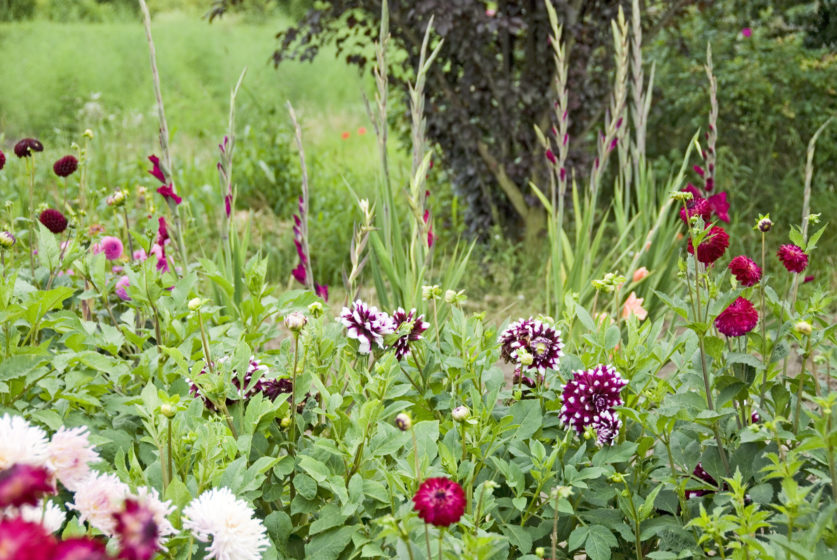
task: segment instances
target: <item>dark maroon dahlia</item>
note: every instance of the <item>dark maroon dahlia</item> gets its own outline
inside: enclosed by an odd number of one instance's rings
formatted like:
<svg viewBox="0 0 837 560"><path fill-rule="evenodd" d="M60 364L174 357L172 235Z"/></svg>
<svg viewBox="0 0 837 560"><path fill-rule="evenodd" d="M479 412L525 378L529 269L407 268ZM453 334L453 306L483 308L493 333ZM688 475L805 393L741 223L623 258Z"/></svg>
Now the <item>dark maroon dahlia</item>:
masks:
<svg viewBox="0 0 837 560"><path fill-rule="evenodd" d="M707 199L698 196L686 203L686 207L680 209L680 216L684 223L689 224L689 219L693 216L699 216L703 219L704 223L708 223L711 217L712 209Z"/></svg>
<svg viewBox="0 0 837 560"><path fill-rule="evenodd" d="M65 216L59 211L55 209L49 208L39 214L39 220L48 230L57 235L63 233L67 228L68 222Z"/></svg>
<svg viewBox="0 0 837 560"><path fill-rule="evenodd" d="M719 487L717 481L703 469L702 464L698 463L693 471L692 476L715 488ZM699 497L714 492L714 489L701 489L699 490L686 490L685 495L686 499L692 499L690 498Z"/></svg>
<svg viewBox="0 0 837 560"><path fill-rule="evenodd" d="M783 244L776 253L783 265L789 272L796 273L800 273L804 271L808 264L808 256L801 248L793 244Z"/></svg>
<svg viewBox="0 0 837 560"><path fill-rule="evenodd" d="M6 160L5 154L0 149L0 170L2 170L4 168Z"/></svg>
<svg viewBox="0 0 837 560"><path fill-rule="evenodd" d="M54 163L53 167L54 173L60 177L67 177L76 171L78 167L78 161L73 155L68 155L61 158Z"/></svg>
<svg viewBox="0 0 837 560"><path fill-rule="evenodd" d="M762 275L762 270L753 260L743 255L733 258L728 267L731 272L742 286L747 287L751 287L758 283Z"/></svg>
<svg viewBox="0 0 837 560"><path fill-rule="evenodd" d="M419 517L428 523L438 527L447 527L459 521L465 511L466 499L462 487L457 483L447 478L432 478L424 481L421 485L413 498L414 510L418 512Z"/></svg>
<svg viewBox="0 0 837 560"><path fill-rule="evenodd" d="M425 322L423 314L416 316L416 310L412 309L408 312L399 307L392 315L396 331L406 323L411 323L412 327L410 331L397 339L393 344L396 358L400 361L410 352L410 343L422 339L422 333L429 328L429 323Z"/></svg>
<svg viewBox="0 0 837 560"><path fill-rule="evenodd" d="M507 362L514 362L530 370L536 370L543 375L547 369L557 369L562 355L563 344L560 331L539 321L530 317L529 319L521 319L510 325L499 335L498 342L501 346L501 357ZM522 348L531 358L531 363L523 363L519 352Z"/></svg>
<svg viewBox="0 0 837 560"><path fill-rule="evenodd" d="M563 424L569 427L573 427L577 433L582 434L587 426L592 426L596 428L599 423L603 423L603 430L608 425L612 425L616 418L605 417L604 421L601 414L605 412L612 413L614 407L623 405L620 392L628 383L615 369L612 365L599 365L591 370L573 372L573 378L563 388L563 403L560 414L560 418Z"/></svg>
<svg viewBox="0 0 837 560"><path fill-rule="evenodd" d="M379 311L376 307L368 305L358 299L352 304L351 308L344 307L338 320L347 328L348 337L358 340L359 344L358 353L367 354L371 352L372 345L376 343L379 348L384 348L384 337L394 332L396 327L394 321L387 313Z"/></svg>
<svg viewBox="0 0 837 560"><path fill-rule="evenodd" d="M534 388L536 385L536 380L521 373L521 369L519 365L515 370L512 381L513 385L516 385L520 384L529 388ZM543 381L543 376L539 376L541 381Z"/></svg>
<svg viewBox="0 0 837 560"><path fill-rule="evenodd" d="M709 234L703 240L697 248L697 260L705 264L710 265L722 257L729 245L729 237L725 230L718 226L713 226ZM690 238L687 249L690 254L695 253Z"/></svg>
<svg viewBox="0 0 837 560"><path fill-rule="evenodd" d="M56 490L52 474L44 467L35 466L26 464L14 464L10 468L0 471L0 510L6 507L19 507L23 505L36 505L40 498L46 494L54 494Z"/></svg>
<svg viewBox="0 0 837 560"><path fill-rule="evenodd" d="M753 330L758 322L758 313L750 301L742 297L738 297L735 301L719 314L715 321L715 325L719 332L729 337L735 337L742 336Z"/></svg>
<svg viewBox="0 0 837 560"><path fill-rule="evenodd" d="M272 401L281 393L290 391L284 389L280 382L286 380L272 380L265 377L269 370L267 366L259 363L255 357L251 357L249 365L242 382L238 377L236 370L232 372L232 383L237 390L238 398L234 399L228 398L225 403L229 406L240 400L247 400L258 393L262 393ZM198 386L194 381L186 379L190 386L190 392L193 397L202 399L207 409L216 411L214 404L203 394ZM252 384L253 377L257 372L261 372L261 376ZM230 359L226 356L219 359L217 363L224 363ZM206 366L197 375L203 375L207 373Z"/></svg>
<svg viewBox="0 0 837 560"><path fill-rule="evenodd" d="M41 152L44 150L42 143L35 139L31 138L24 138L14 145L14 152L17 157L22 158L31 156L33 151L36 152Z"/></svg>
<svg viewBox="0 0 837 560"><path fill-rule="evenodd" d="M125 502L123 510L113 515L116 522L115 531L119 539L120 549L119 558L123 560L150 560L159 548L158 544L160 535L159 529L155 521L154 512L137 501L129 498Z"/></svg>
<svg viewBox="0 0 837 560"><path fill-rule="evenodd" d="M615 442L621 428L622 422L615 411L605 410L599 414L599 419L593 425L597 435L597 444L602 447L607 446L612 446Z"/></svg>

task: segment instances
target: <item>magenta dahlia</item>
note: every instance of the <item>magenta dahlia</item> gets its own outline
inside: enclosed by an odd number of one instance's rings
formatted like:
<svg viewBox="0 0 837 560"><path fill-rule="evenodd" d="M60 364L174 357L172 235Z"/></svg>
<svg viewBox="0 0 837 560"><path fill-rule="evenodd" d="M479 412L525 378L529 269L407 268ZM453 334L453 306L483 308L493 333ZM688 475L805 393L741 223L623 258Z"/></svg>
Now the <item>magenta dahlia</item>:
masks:
<svg viewBox="0 0 837 560"><path fill-rule="evenodd" d="M49 230L56 235L64 232L68 225L67 218L59 211L55 209L49 208L39 214L39 221Z"/></svg>
<svg viewBox="0 0 837 560"><path fill-rule="evenodd" d="M587 426L591 426L597 429L601 426L604 431L612 430L614 425L618 420L615 415L603 417L604 412L613 413L613 408L624 404L619 393L628 383L615 369L612 365L599 365L591 370L573 372L573 378L564 386L562 395L563 403L560 413L560 418L563 424L569 427L573 427L577 433L582 434Z"/></svg>
<svg viewBox="0 0 837 560"><path fill-rule="evenodd" d="M718 226L713 226L708 236L704 238L697 249L697 260L705 264L710 265L722 257L729 245L729 237L725 230ZM690 254L695 253L690 238L687 249Z"/></svg>
<svg viewBox="0 0 837 560"><path fill-rule="evenodd" d="M777 252L777 255L786 269L790 272L795 273L800 273L804 271L808 264L808 256L799 246L792 244L783 244Z"/></svg>
<svg viewBox="0 0 837 560"><path fill-rule="evenodd" d="M14 518L0 520L0 560L53 560L56 543L54 539L40 523L27 522L20 518Z"/></svg>
<svg viewBox="0 0 837 560"><path fill-rule="evenodd" d="M123 510L113 515L116 522L115 528L116 534L119 538L120 548L119 558L123 560L150 560L159 549L158 545L160 534L155 518L154 512L134 499L128 498L125 502Z"/></svg>
<svg viewBox="0 0 837 560"><path fill-rule="evenodd" d="M719 314L715 321L715 325L719 332L729 337L736 337L745 335L755 328L758 322L758 313L750 301L742 297L738 297L735 301Z"/></svg>
<svg viewBox="0 0 837 560"><path fill-rule="evenodd" d="M338 320L347 328L349 337L358 340L359 344L358 352L362 354L369 354L374 343L380 348L384 348L384 337L394 332L396 327L392 318L384 312L379 311L375 306L370 307L359 299L352 304L351 308L344 307Z"/></svg>
<svg viewBox="0 0 837 560"><path fill-rule="evenodd" d="M42 152L44 148L41 142L32 138L24 138L15 144L14 149L15 155L20 158L32 156L32 151L37 152Z"/></svg>
<svg viewBox="0 0 837 560"><path fill-rule="evenodd" d="M5 154L0 149L0 170L2 170L4 168L6 160Z"/></svg>
<svg viewBox="0 0 837 560"><path fill-rule="evenodd" d="M16 507L24 505L35 505L44 494L54 494L56 490L53 476L47 468L25 464L14 464L10 468L0 471L0 509L11 506Z"/></svg>
<svg viewBox="0 0 837 560"><path fill-rule="evenodd" d="M511 324L499 335L498 342L501 346L501 357L507 362L514 362L531 370L536 370L541 374L545 373L546 369L557 369L560 359L563 355L563 344L560 331L539 321L530 317L529 319L521 319ZM530 364L522 363L517 352L522 349L531 356L532 360Z"/></svg>
<svg viewBox="0 0 837 560"><path fill-rule="evenodd" d="M424 481L413 498L414 510L418 512L419 517L426 522L438 527L447 527L459 521L465 511L466 499L462 487L457 483L447 478L432 478Z"/></svg>
<svg viewBox="0 0 837 560"><path fill-rule="evenodd" d="M53 167L54 173L60 177L67 177L76 171L78 167L78 161L73 155L68 155L61 158L54 163Z"/></svg>
<svg viewBox="0 0 837 560"><path fill-rule="evenodd" d="M410 331L397 339L393 344L396 358L400 361L410 352L410 343L422 339L422 333L429 328L429 323L425 322L423 314L416 316L416 310L412 308L409 312L405 312L404 309L399 307L392 315L396 330L406 323L411 323L412 327Z"/></svg>
<svg viewBox="0 0 837 560"><path fill-rule="evenodd" d="M741 255L732 259L728 267L731 272L742 286L747 287L751 287L758 283L762 275L762 270L751 258Z"/></svg>
<svg viewBox="0 0 837 560"><path fill-rule="evenodd" d="M52 556L52 560L111 560L111 558L107 553L105 544L101 540L90 537L79 537L65 540L58 543Z"/></svg>

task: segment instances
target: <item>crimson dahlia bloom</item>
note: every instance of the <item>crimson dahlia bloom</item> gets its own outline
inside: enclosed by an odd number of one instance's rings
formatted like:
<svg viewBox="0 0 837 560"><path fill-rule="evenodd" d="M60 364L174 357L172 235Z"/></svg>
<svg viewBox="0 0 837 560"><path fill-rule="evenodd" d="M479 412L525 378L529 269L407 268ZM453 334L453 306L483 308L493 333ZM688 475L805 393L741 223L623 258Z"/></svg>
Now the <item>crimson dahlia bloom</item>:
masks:
<svg viewBox="0 0 837 560"><path fill-rule="evenodd" d="M151 560L158 549L158 544L160 533L154 518L154 512L137 501L129 498L125 502L123 511L113 514L116 522L116 534L119 538L121 550L118 558L125 560Z"/></svg>
<svg viewBox="0 0 837 560"><path fill-rule="evenodd" d="M700 244L697 249L697 260L705 264L710 265L722 257L729 245L729 237L725 230L718 226L713 226L709 234ZM690 238L687 249L690 254L695 253Z"/></svg>
<svg viewBox="0 0 837 560"><path fill-rule="evenodd" d="M58 543L51 560L110 560L111 558L107 553L105 545L102 541L89 537L82 537L68 539Z"/></svg>
<svg viewBox="0 0 837 560"><path fill-rule="evenodd" d="M44 467L35 466L26 464L14 464L10 468L0 471L0 509L11 506L18 507L25 505L36 505L39 499L45 494L54 494L56 490L52 474Z"/></svg>
<svg viewBox="0 0 837 560"><path fill-rule="evenodd" d="M24 521L20 518L0 520L0 560L53 560L56 543L54 539L41 524Z"/></svg>
<svg viewBox="0 0 837 560"><path fill-rule="evenodd" d="M158 187L157 192L165 198L167 202L172 201L175 205L179 205L183 199L174 192L173 184L169 184L164 186Z"/></svg>
<svg viewBox="0 0 837 560"><path fill-rule="evenodd" d="M703 219L704 223L708 223L711 217L712 209L708 201L701 197L697 196L687 203L686 207L680 209L680 216L682 221L688 225L689 219L693 216L698 215Z"/></svg>
<svg viewBox="0 0 837 560"><path fill-rule="evenodd" d="M399 307L392 315L396 330L405 323L413 323L412 329L406 334L398 338L393 344L396 358L400 361L410 352L410 343L422 339L422 333L429 328L429 323L425 322L423 314L416 316L416 309L412 309L408 312Z"/></svg>
<svg viewBox="0 0 837 560"><path fill-rule="evenodd" d="M736 337L745 335L755 328L758 322L758 313L750 301L742 297L738 297L735 301L719 314L715 321L715 325L719 332L729 337Z"/></svg>
<svg viewBox="0 0 837 560"><path fill-rule="evenodd" d="M413 498L414 510L418 512L419 517L426 522L438 527L447 527L459 521L465 511L466 501L464 492L459 484L447 478L432 478L424 481Z"/></svg>
<svg viewBox="0 0 837 560"><path fill-rule="evenodd" d="M510 325L498 338L498 343L502 345L501 356L506 362L521 362L518 358L518 351L523 349L532 356L532 364L519 364L530 370L537 370L539 374L544 374L547 368L554 369L558 368L560 358L563 357L561 333L554 328L530 317L529 319L521 319Z"/></svg>
<svg viewBox="0 0 837 560"><path fill-rule="evenodd" d="M78 161L73 155L68 155L61 158L54 163L53 167L54 173L60 177L67 177L76 171L78 167Z"/></svg>
<svg viewBox="0 0 837 560"><path fill-rule="evenodd" d="M377 344L379 348L384 348L384 336L394 333L396 327L394 321L387 313L379 311L375 306L370 307L359 299L352 304L351 308L344 307L338 320L348 329L348 337L356 339L360 343L358 353L367 354L371 352L372 343Z"/></svg>
<svg viewBox="0 0 837 560"><path fill-rule="evenodd" d="M68 225L68 222L65 216L59 211L55 209L50 208L43 211L39 216L39 220L48 230L57 235L63 233L66 229Z"/></svg>
<svg viewBox="0 0 837 560"><path fill-rule="evenodd" d="M42 152L44 148L41 142L32 138L24 138L14 145L14 151L15 155L20 158L29 157L32 155L31 151Z"/></svg>
<svg viewBox="0 0 837 560"><path fill-rule="evenodd" d="M5 154L0 149L0 170L2 170L4 168L6 160Z"/></svg>
<svg viewBox="0 0 837 560"><path fill-rule="evenodd" d="M619 392L629 383L610 365L599 365L591 370L573 372L573 378L564 386L562 395L563 403L560 413L560 419L565 426L573 427L579 435L583 433L588 425L604 432L599 435L600 439L612 441L615 436L610 434L614 429L618 432L619 423L613 408L624 404Z"/></svg>
<svg viewBox="0 0 837 560"><path fill-rule="evenodd" d="M758 283L762 275L762 271L753 260L743 255L733 258L728 267L730 271L741 285L745 287L751 287Z"/></svg>
<svg viewBox="0 0 837 560"><path fill-rule="evenodd" d="M808 264L808 256L801 248L794 244L783 244L776 253L783 265L789 272L796 273L800 273L804 271Z"/></svg>

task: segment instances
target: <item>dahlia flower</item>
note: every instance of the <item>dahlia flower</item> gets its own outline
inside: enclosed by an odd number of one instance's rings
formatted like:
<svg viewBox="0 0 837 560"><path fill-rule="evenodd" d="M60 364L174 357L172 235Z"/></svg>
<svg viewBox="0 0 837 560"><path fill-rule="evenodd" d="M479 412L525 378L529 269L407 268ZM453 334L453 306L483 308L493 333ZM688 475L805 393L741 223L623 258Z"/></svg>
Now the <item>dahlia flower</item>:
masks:
<svg viewBox="0 0 837 560"><path fill-rule="evenodd" d="M532 364L521 364L531 370L536 370L541 374L545 373L547 368L557 369L562 352L563 345L560 332L538 320L531 318L527 319L521 319L510 325L498 338L498 343L502 345L501 350L501 356L507 362L521 363L518 351L523 350L532 356Z"/></svg>
<svg viewBox="0 0 837 560"><path fill-rule="evenodd" d="M38 152L42 152L44 148L41 142L32 138L24 138L15 144L14 149L15 155L20 158L26 157L30 157L32 151Z"/></svg>
<svg viewBox="0 0 837 560"><path fill-rule="evenodd" d="M114 537L116 525L114 515L121 510L125 500L129 493L129 487L112 474L95 473L88 477L75 491L74 502L67 506L79 512L79 522L86 522L109 537Z"/></svg>
<svg viewBox="0 0 837 560"><path fill-rule="evenodd" d="M693 471L692 475L710 485L717 488L718 484L716 480L704 470L701 463L698 463ZM686 490L685 495L686 499L690 499L695 497L699 497L714 492L714 490L708 490L703 489L699 490Z"/></svg>
<svg viewBox="0 0 837 560"><path fill-rule="evenodd" d="M0 472L0 508L11 507L19 507L23 505L35 505L44 494L55 494L55 486L52 474L45 466L36 466L24 464L16 464Z"/></svg>
<svg viewBox="0 0 837 560"><path fill-rule="evenodd" d="M117 280L115 288L115 292L118 297L124 301L130 301L131 299L127 293L127 289L130 285L130 280L127 275L123 275Z"/></svg>
<svg viewBox="0 0 837 560"><path fill-rule="evenodd" d="M418 512L419 517L426 522L438 527L447 527L459 521L463 514L466 506L466 499L462 487L457 483L447 478L430 478L423 482L413 498L414 510Z"/></svg>
<svg viewBox="0 0 837 560"><path fill-rule="evenodd" d="M31 425L22 417L5 414L0 418L0 469L6 469L17 463L39 466L44 466L48 458L48 447L46 433L41 429Z"/></svg>
<svg viewBox="0 0 837 560"><path fill-rule="evenodd" d="M410 343L422 339L422 333L429 328L429 323L425 322L423 314L416 316L416 310L412 308L409 312L405 312L404 309L399 307L392 315L396 330L406 323L412 323L412 327L410 331L397 339L393 344L396 358L400 361L410 352Z"/></svg>
<svg viewBox="0 0 837 560"><path fill-rule="evenodd" d="M34 505L22 505L17 511L22 519L29 522L40 523L50 533L55 533L61 529L66 519L66 513L52 501L45 502L42 500Z"/></svg>
<svg viewBox="0 0 837 560"><path fill-rule="evenodd" d="M751 259L743 255L733 258L728 267L731 272L742 286L747 287L751 287L758 283L762 275L761 268Z"/></svg>
<svg viewBox="0 0 837 560"><path fill-rule="evenodd" d="M52 560L56 544L54 538L38 523L27 522L19 518L0 520L0 560Z"/></svg>
<svg viewBox="0 0 837 560"><path fill-rule="evenodd" d="M238 394L238 399L227 399L226 404L231 405L238 400L246 400L258 393L262 393L273 402L281 393L289 393L290 389L286 391L285 383L290 384L289 380L268 379L264 376L270 371L268 367L260 363L255 357L251 356L248 367L242 382L238 377L236 370L233 370L231 383L236 387ZM216 411L216 407L201 391L196 382L186 379L190 386L190 392L194 398L200 397L209 411ZM248 389L251 384L253 377L257 372L261 372L258 380ZM218 363L224 363L230 360L228 355L218 359ZM200 376L206 374L205 366L199 373Z"/></svg>
<svg viewBox="0 0 837 560"><path fill-rule="evenodd" d="M699 196L697 196L687 203L685 208L680 208L680 217L682 221L688 225L691 217L695 216L699 216L703 219L704 223L708 223L711 217L712 209L707 199L705 199Z"/></svg>
<svg viewBox="0 0 837 560"><path fill-rule="evenodd" d="M2 170L4 168L6 160L5 154L0 149L0 170Z"/></svg>
<svg viewBox="0 0 837 560"><path fill-rule="evenodd" d="M11 232L7 231L0 231L0 249L6 249L10 248L15 244L16 240L15 236Z"/></svg>
<svg viewBox="0 0 837 560"><path fill-rule="evenodd" d="M609 410L605 410L599 414L599 420L594 423L593 426L597 434L597 444L602 447L614 444L621 428L622 422L618 417L617 413Z"/></svg>
<svg viewBox="0 0 837 560"><path fill-rule="evenodd" d="M713 226L708 236L704 238L697 249L697 260L708 265L713 263L719 259L724 253L729 245L729 237L723 228L717 226ZM695 253L690 238L687 249L690 254Z"/></svg>
<svg viewBox="0 0 837 560"><path fill-rule="evenodd" d="M745 335L755 328L758 322L758 313L750 301L742 297L738 297L735 301L719 314L714 323L719 332L729 337L736 337Z"/></svg>
<svg viewBox="0 0 837 560"><path fill-rule="evenodd" d="M629 383L618 373L612 365L599 365L591 370L573 372L573 378L564 386L562 395L563 403L560 414L560 419L564 425L574 428L578 434L582 434L587 426L597 427L600 422L604 430L612 428L616 418L607 417L603 419L602 412L612 412L613 408L623 404L620 394L621 389Z"/></svg>
<svg viewBox="0 0 837 560"><path fill-rule="evenodd" d="M800 273L805 270L808 264L808 256L801 248L793 244L783 244L776 253L785 268L790 272L795 273Z"/></svg>
<svg viewBox="0 0 837 560"><path fill-rule="evenodd" d="M55 550L52 560L111 560L111 557L107 553L105 544L101 540L90 537L79 537L65 540L58 543Z"/></svg>
<svg viewBox="0 0 837 560"><path fill-rule="evenodd" d="M159 529L155 521L153 512L148 508L143 506L136 500L129 498L125 500L123 510L113 514L115 522L115 532L118 537L121 549L119 557L124 560L150 560L159 549L158 543L160 534Z"/></svg>
<svg viewBox="0 0 837 560"><path fill-rule="evenodd" d="M53 435L48 447L49 458L47 463L54 471L59 481L70 491L76 491L81 484L86 480L90 473L90 464L100 461L99 456L95 450L95 446L89 442L87 427L81 427L67 429L63 426Z"/></svg>
<svg viewBox="0 0 837 560"><path fill-rule="evenodd" d="M379 348L384 348L384 336L395 332L396 326L392 318L384 312L379 311L375 306L369 306L358 299L352 304L351 308L344 307L338 320L347 328L348 337L358 340L359 344L358 353L367 354L371 352L372 343L377 344Z"/></svg>
<svg viewBox="0 0 837 560"><path fill-rule="evenodd" d="M173 526L168 520L168 516L172 514L176 508L172 505L170 501L162 501L156 489L144 487L140 487L137 492L132 498L151 512L159 534L158 543L159 547L164 550L163 540L167 537L177 532Z"/></svg>
<svg viewBox="0 0 837 560"><path fill-rule="evenodd" d="M54 173L60 177L67 177L76 171L78 167L78 161L73 155L68 155L61 158L54 163L53 167Z"/></svg>
<svg viewBox="0 0 837 560"><path fill-rule="evenodd" d="M266 530L262 522L254 517L254 510L244 501L237 498L229 489L225 488L208 490L190 502L183 510L183 528L191 531L196 539L204 543L212 541L208 548L208 558L219 560L261 560L263 551L270 545L266 535Z"/></svg>
<svg viewBox="0 0 837 560"><path fill-rule="evenodd" d="M61 212L55 209L49 208L39 214L39 220L48 230L57 235L64 232L68 225L68 220Z"/></svg>

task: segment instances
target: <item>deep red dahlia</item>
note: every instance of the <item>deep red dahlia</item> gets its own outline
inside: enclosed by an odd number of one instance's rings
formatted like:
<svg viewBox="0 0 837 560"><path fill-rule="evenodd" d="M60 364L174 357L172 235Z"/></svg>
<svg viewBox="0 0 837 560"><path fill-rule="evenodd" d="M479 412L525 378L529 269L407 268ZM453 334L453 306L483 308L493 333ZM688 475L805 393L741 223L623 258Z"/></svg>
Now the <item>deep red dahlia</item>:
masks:
<svg viewBox="0 0 837 560"><path fill-rule="evenodd" d="M56 542L41 524L28 522L18 518L0 520L0 560L52 560Z"/></svg>
<svg viewBox="0 0 837 560"><path fill-rule="evenodd" d="M165 186L158 187L157 192L161 195L168 201L172 201L175 205L179 205L182 201L182 198L175 193L173 186L173 184L163 185Z"/></svg>
<svg viewBox="0 0 837 560"><path fill-rule="evenodd" d="M680 209L680 216L684 223L689 224L689 219L693 216L699 216L703 219L704 223L708 223L710 219L712 211L709 201L701 197L697 196L687 203L686 207ZM688 218L686 212L688 209Z"/></svg>
<svg viewBox="0 0 837 560"><path fill-rule="evenodd" d="M0 471L0 509L10 506L19 507L25 504L35 505L44 494L56 492L52 474L46 468L24 464L14 464L10 468Z"/></svg>
<svg viewBox="0 0 837 560"><path fill-rule="evenodd" d="M726 249L729 245L729 237L723 228L717 226L713 226L710 233L697 248L697 260L708 265L713 263L719 259L725 253ZM688 252L693 255L694 251L690 238L688 246Z"/></svg>
<svg viewBox="0 0 837 560"><path fill-rule="evenodd" d="M58 543L53 556L51 560L110 560L110 556L107 553L105 544L99 540L89 537L82 537L68 539Z"/></svg>
<svg viewBox="0 0 837 560"><path fill-rule="evenodd" d="M42 152L44 148L41 142L32 138L24 138L14 145L14 152L17 157L21 158L26 157L30 157L32 151L38 152Z"/></svg>
<svg viewBox="0 0 837 560"><path fill-rule="evenodd" d="M39 216L39 221L49 230L56 235L64 232L67 228L68 222L65 216L60 211L50 208L43 211Z"/></svg>
<svg viewBox="0 0 837 560"><path fill-rule="evenodd" d="M783 244L777 252L777 255L786 269L790 272L797 273L804 271L808 264L808 256L801 248L793 244Z"/></svg>
<svg viewBox="0 0 837 560"><path fill-rule="evenodd" d="M739 296L735 301L719 314L715 321L715 325L719 332L729 337L735 337L742 336L750 332L757 325L759 316L757 311L749 300Z"/></svg>
<svg viewBox="0 0 837 560"><path fill-rule="evenodd" d="M0 170L2 170L4 168L6 160L5 154L0 149Z"/></svg>
<svg viewBox="0 0 837 560"><path fill-rule="evenodd" d="M67 177L76 171L78 167L78 161L73 155L68 155L61 158L54 163L53 167L54 173L60 177Z"/></svg>
<svg viewBox="0 0 837 560"><path fill-rule="evenodd" d="M611 413L613 408L623 404L620 394L621 389L629 383L618 373L612 365L599 365L591 370L573 372L573 378L564 386L562 395L563 403L560 413L560 419L565 426L572 427L581 435L587 426L592 426L598 428L598 424L612 424L616 417L602 420L602 414L606 412Z"/></svg>
<svg viewBox="0 0 837 560"><path fill-rule="evenodd" d="M743 255L733 258L728 267L731 272L742 286L747 287L751 287L758 283L762 275L762 271L753 260Z"/></svg>
<svg viewBox="0 0 837 560"><path fill-rule="evenodd" d="M413 498L414 504L414 509L424 521L438 527L447 527L459 521L464 512L466 505L465 493L459 484L446 478L432 478L424 481Z"/></svg>
<svg viewBox="0 0 837 560"><path fill-rule="evenodd" d="M416 316L416 310L412 309L408 312L399 307L393 314L392 318L395 323L396 330L404 324L412 322L413 326L409 333L405 334L397 339L393 344L396 358L400 361L410 352L410 343L421 339L423 332L429 328L429 323L425 322L423 314Z"/></svg>
<svg viewBox="0 0 837 560"><path fill-rule="evenodd" d="M121 548L119 558L125 560L150 560L158 549L159 529L154 519L154 512L145 507L135 500L129 498L125 502L123 511L113 514L116 521L116 534L118 535Z"/></svg>

